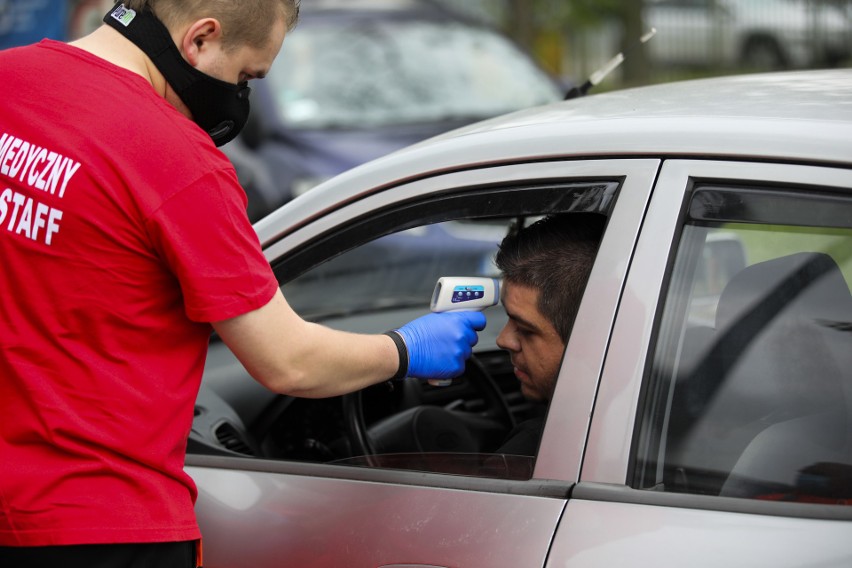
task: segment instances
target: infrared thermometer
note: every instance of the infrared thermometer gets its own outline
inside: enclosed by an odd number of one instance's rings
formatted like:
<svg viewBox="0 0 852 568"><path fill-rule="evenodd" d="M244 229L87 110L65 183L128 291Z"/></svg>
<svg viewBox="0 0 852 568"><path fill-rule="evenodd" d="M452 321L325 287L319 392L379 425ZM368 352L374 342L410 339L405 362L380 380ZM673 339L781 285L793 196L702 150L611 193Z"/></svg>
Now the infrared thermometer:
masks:
<svg viewBox="0 0 852 568"><path fill-rule="evenodd" d="M429 307L432 312L444 312L474 310L479 311L499 303L500 282L498 278L478 277L442 277L438 279ZM447 386L452 383L452 379L429 379L428 383L433 386Z"/></svg>

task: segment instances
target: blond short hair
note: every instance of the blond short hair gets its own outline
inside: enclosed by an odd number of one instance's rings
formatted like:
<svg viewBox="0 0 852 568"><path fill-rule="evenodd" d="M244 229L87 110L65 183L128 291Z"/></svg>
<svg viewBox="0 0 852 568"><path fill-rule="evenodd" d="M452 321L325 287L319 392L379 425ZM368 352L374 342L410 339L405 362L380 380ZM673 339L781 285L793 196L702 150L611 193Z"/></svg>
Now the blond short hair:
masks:
<svg viewBox="0 0 852 568"><path fill-rule="evenodd" d="M298 21L299 7L299 0L124 0L123 5L139 12L149 8L170 30L187 22L209 17L219 20L223 31L223 45L230 49L244 46L255 48L265 47L276 22L283 20L288 31L293 29Z"/></svg>

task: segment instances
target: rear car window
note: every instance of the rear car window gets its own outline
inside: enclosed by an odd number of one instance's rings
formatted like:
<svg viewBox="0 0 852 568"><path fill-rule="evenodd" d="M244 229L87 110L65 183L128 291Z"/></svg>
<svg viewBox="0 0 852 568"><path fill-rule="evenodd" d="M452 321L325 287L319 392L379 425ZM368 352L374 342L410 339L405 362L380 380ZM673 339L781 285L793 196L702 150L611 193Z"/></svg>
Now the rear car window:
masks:
<svg viewBox="0 0 852 568"><path fill-rule="evenodd" d="M679 243L659 322L655 351L647 373L640 427L636 435L632 486L659 491L778 501L852 505L852 294L852 198L842 193L814 189L700 186L694 192Z"/></svg>

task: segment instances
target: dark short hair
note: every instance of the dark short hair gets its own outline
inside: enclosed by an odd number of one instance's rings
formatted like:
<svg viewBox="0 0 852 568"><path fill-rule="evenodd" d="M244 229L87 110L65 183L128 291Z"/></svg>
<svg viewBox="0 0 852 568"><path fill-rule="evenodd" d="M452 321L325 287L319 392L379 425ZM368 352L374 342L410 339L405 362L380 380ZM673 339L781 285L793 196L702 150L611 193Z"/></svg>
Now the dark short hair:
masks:
<svg viewBox="0 0 852 568"><path fill-rule="evenodd" d="M563 342L567 342L594 260L606 221L606 216L593 213L562 213L548 216L526 227L512 229L499 246L496 263L505 281L539 290L538 310L555 328Z"/></svg>

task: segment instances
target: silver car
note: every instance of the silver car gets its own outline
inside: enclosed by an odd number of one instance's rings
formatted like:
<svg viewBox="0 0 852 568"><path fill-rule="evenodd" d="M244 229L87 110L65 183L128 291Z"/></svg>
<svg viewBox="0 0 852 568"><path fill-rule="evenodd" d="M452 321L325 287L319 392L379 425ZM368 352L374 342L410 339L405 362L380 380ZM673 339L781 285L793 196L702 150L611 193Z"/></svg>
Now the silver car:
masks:
<svg viewBox="0 0 852 568"><path fill-rule="evenodd" d="M597 212L608 221L566 350L552 402L544 408L522 398L508 357L494 342L506 319L499 304L485 311L489 321L464 375L443 388L408 380L335 399L311 400L274 395L256 384L214 336L189 445L186 469L198 484L197 512L205 539L205 567L433 567L495 568L652 566L847 567L852 563L852 150L852 70L753 75L662 85L596 95L510 114L440 136L349 171L284 206L255 226L288 300L303 317L340 329L382 333L427 312L434 283L442 276L496 276L493 253L508 228L556 212ZM536 418L544 422L538 448L525 457L495 452L513 425Z"/></svg>
<svg viewBox="0 0 852 568"><path fill-rule="evenodd" d="M817 0L646 0L644 7L645 23L658 29L658 36L648 44L651 59L659 64L696 67L721 66L728 68L759 70L837 66L847 63L852 55L852 22L849 3L844 0L833 2Z"/></svg>

